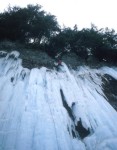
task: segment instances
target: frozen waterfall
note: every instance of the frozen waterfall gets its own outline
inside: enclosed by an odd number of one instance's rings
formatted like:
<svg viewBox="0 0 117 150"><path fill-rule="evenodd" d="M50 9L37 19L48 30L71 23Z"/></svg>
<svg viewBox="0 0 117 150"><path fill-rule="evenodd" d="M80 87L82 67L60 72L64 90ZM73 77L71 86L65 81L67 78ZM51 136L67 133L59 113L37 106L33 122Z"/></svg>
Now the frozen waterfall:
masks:
<svg viewBox="0 0 117 150"><path fill-rule="evenodd" d="M15 51L10 53L8 53L1 51L0 54L1 55L0 60L0 150L117 150L117 113L107 101L102 86L102 80L101 76L108 74L117 80L117 68L111 68L105 67L98 69L91 69L85 66L84 67L80 67L76 70L69 70L65 64L61 67L61 71L57 72L56 70L50 70L44 67L40 69L36 68L30 70L22 67L22 61L19 57L19 53Z"/></svg>

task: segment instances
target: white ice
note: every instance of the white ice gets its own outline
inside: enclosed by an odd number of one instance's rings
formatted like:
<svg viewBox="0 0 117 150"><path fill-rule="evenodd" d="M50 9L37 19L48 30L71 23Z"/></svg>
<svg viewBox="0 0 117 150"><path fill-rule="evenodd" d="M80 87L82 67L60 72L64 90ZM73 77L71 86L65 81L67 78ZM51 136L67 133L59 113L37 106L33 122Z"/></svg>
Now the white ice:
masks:
<svg viewBox="0 0 117 150"><path fill-rule="evenodd" d="M61 71L49 70L43 66L41 69L35 68L31 70L22 67L22 61L19 57L19 52L11 52L6 55L6 57L1 57L0 60L0 150L103 150L117 150L117 113L107 101L102 88L102 80L101 76L108 74L112 76L117 80L117 68L110 68L104 67L98 70L89 68L85 66L79 67L78 70L69 70L67 66L63 62L62 65ZM88 130L89 128L90 134L82 139L79 134L75 127L80 119L81 120L83 127ZM62 96L60 91L63 91L64 98L73 115L74 119L70 117L68 110L64 106ZM76 137L72 136L74 131L75 136Z"/></svg>

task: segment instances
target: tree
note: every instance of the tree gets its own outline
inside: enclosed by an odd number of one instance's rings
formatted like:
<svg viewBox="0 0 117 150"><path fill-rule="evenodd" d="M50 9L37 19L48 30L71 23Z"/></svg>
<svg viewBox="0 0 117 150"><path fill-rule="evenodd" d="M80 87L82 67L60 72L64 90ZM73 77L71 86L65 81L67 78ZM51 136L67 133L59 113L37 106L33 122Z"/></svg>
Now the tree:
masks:
<svg viewBox="0 0 117 150"><path fill-rule="evenodd" d="M59 26L55 16L46 13L46 12L40 9L43 8L39 5L28 5L28 6L24 8L16 7L12 7L14 8L9 7L6 11L0 14L0 29L1 33L0 40L7 39L13 41L17 41L25 43L30 43L28 42L33 41L33 43L37 43L39 44L44 41L43 40L44 38L48 39L54 34L59 31Z"/></svg>

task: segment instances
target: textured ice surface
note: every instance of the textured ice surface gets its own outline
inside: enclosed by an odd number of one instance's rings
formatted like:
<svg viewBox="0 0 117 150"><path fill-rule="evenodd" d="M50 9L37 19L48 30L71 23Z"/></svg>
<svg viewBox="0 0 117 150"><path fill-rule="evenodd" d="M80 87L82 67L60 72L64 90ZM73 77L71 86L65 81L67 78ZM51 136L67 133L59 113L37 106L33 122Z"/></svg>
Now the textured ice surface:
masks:
<svg viewBox="0 0 117 150"><path fill-rule="evenodd" d="M22 61L19 57L19 52L13 52L4 57L0 57L0 150L117 150L117 113L106 100L106 97L103 92L102 88L102 84L101 75L108 74L112 76L117 80L117 68L110 68L104 67L98 70L85 67L79 67L77 71L71 70L71 72L63 62L62 66L61 71L57 72L54 70L49 70L43 67L41 69L35 68L31 70L22 67Z"/></svg>

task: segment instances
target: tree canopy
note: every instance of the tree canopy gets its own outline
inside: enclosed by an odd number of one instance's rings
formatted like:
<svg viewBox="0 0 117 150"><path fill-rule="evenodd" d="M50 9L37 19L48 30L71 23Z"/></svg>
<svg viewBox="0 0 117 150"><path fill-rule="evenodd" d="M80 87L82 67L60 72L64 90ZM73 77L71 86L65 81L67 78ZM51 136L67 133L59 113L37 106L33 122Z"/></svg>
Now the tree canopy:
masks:
<svg viewBox="0 0 117 150"><path fill-rule="evenodd" d="M28 5L28 6L24 8L16 7L10 7L4 12L0 14L0 40L8 39L9 40L13 41L17 41L25 43L32 42L41 44L40 43L41 41L46 39L47 42L48 40L48 39L59 31L59 26L55 16L46 13L46 12L40 9L43 8L39 5Z"/></svg>
<svg viewBox="0 0 117 150"><path fill-rule="evenodd" d="M0 41L6 40L14 42L20 42L18 43L28 44L30 43L39 47L42 46L46 52L50 54L52 56L54 56L58 53L64 53L66 49L69 49L69 51L73 52L80 56L84 58L87 58L89 49L91 53L91 54L96 57L100 59L105 59L103 58L109 59L109 58L117 60L117 35L113 29L105 28L104 30L103 28L99 29L93 24L91 24L91 28L83 28L82 30L78 30L78 28L76 24L72 30L70 27L66 27L62 28L60 27L55 16L42 10L42 6L38 5L27 5L27 7L22 8L14 6L15 7L8 7L8 9L0 14Z"/></svg>

